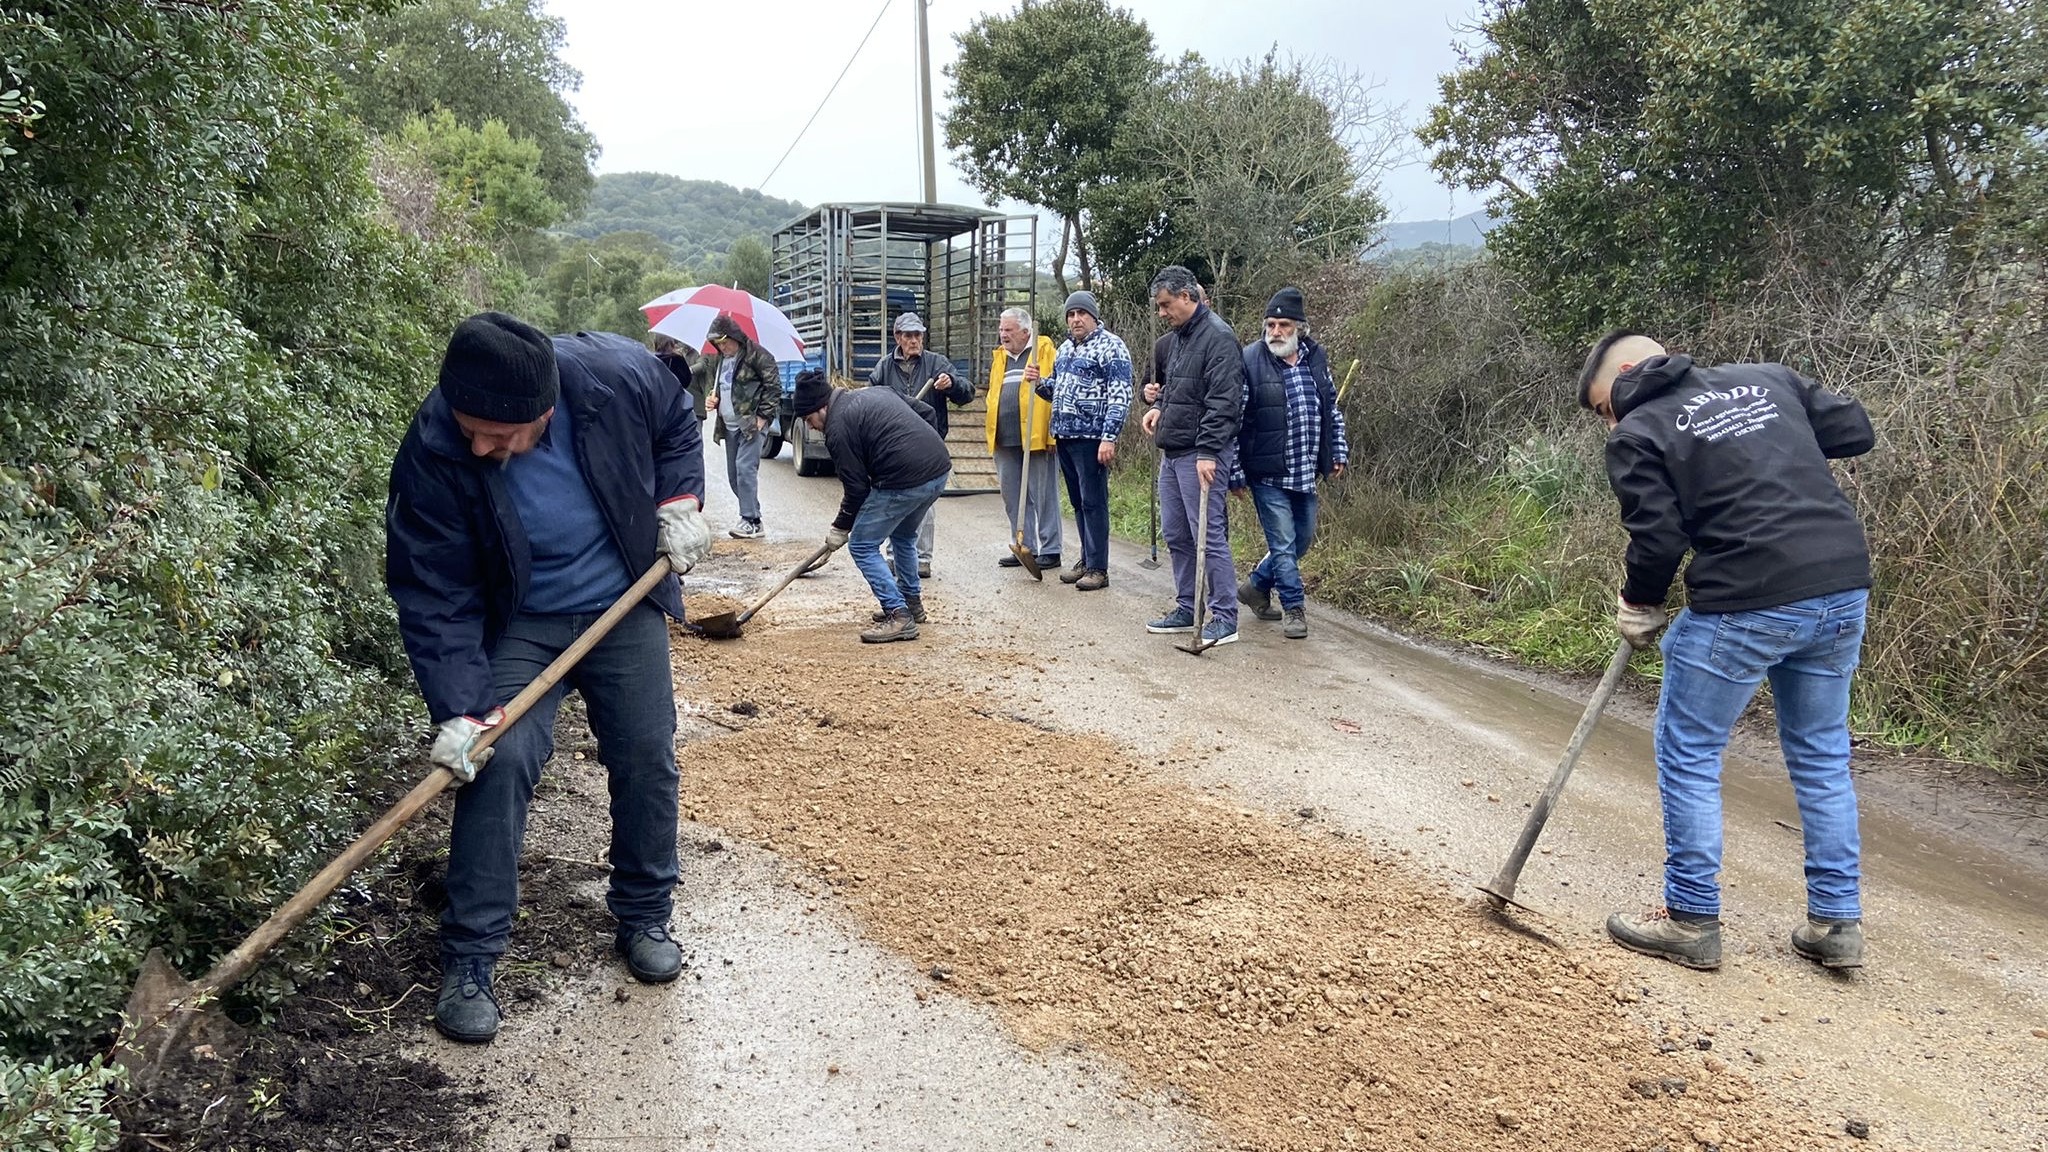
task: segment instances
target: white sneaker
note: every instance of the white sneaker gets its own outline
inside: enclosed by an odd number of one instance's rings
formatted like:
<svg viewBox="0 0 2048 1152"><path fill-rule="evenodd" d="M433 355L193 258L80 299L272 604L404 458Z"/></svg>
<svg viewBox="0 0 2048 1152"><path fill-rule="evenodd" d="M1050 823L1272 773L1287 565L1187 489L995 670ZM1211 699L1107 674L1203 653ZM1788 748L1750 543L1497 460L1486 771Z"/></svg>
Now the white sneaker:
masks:
<svg viewBox="0 0 2048 1152"><path fill-rule="evenodd" d="M759 520L747 520L743 519L739 525L730 530L729 535L737 539L755 539L764 535L764 528Z"/></svg>

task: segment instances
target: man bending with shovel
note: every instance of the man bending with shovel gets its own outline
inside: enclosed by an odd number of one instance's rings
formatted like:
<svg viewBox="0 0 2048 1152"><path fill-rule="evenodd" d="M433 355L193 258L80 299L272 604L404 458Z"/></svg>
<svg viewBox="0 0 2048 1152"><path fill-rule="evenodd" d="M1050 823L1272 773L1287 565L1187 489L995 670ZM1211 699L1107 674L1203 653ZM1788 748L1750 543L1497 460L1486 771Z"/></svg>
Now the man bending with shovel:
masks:
<svg viewBox="0 0 2048 1152"><path fill-rule="evenodd" d="M462 322L449 341L436 388L421 405L393 463L387 509L387 586L396 603L405 648L438 732L430 758L462 783L454 808L440 941L443 971L434 1024L446 1037L463 1042L488 1042L500 1027L493 967L506 948L517 905L518 865L531 795L552 749L553 720L570 687L582 692L608 775L613 821L608 906L618 921L615 946L635 979L656 984L676 978L682 959L668 929L678 871L675 719L667 619L683 617L678 581L668 575L482 755L470 755L510 701L663 556L680 573L711 554L710 531L698 509L704 480L700 427L689 396L643 346L616 335L583 333L551 338L506 314L485 312Z"/></svg>
<svg viewBox="0 0 2048 1152"><path fill-rule="evenodd" d="M829 551L845 546L881 605L873 627L860 635L868 643L916 640L919 625L926 622L916 551L918 528L948 482L952 463L944 441L931 425L924 404L883 387L833 389L821 371L807 369L796 381L793 399L794 414L823 435L843 489L842 505L825 539ZM891 557L883 558L881 545L889 540Z"/></svg>
<svg viewBox="0 0 2048 1152"><path fill-rule="evenodd" d="M1864 409L1778 364L1731 364L1707 369L1639 334L1617 331L1593 347L1580 378L1580 402L1609 424L1605 463L1630 538L1617 629L1634 647L1647 647L1667 621L1664 599L1686 552L1688 601L1660 643L1665 663L1655 728L1655 751L1667 849L1663 908L1641 917L1610 916L1606 930L1623 947L1697 969L1721 964L1720 887L1722 848L1721 768L1730 732L1762 681L1769 679L1783 753L1802 817L1808 916L1791 934L1792 951L1831 969L1862 966L1859 815L1850 774L1849 693L1864 631L1871 569L1863 530L1827 461L1869 452L1875 437Z"/></svg>

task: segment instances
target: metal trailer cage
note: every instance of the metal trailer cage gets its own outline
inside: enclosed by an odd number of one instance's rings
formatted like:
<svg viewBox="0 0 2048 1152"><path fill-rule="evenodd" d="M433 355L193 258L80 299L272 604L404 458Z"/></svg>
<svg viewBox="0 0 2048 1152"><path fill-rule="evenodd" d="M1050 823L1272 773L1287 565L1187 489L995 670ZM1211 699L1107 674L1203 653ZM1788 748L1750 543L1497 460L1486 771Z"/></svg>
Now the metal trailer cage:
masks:
<svg viewBox="0 0 2048 1152"><path fill-rule="evenodd" d="M1035 310L1037 218L962 206L915 203L825 204L776 231L772 239L773 302L792 322L815 363L841 384L864 385L875 364L893 350L893 323L904 311L918 311L928 329L926 347L953 360L956 375L985 393L1001 310L1012 305ZM995 483L981 418L985 397L954 411L951 419L956 491L992 489ZM801 474L817 474L829 467L820 440L806 429L794 428L790 437Z"/></svg>

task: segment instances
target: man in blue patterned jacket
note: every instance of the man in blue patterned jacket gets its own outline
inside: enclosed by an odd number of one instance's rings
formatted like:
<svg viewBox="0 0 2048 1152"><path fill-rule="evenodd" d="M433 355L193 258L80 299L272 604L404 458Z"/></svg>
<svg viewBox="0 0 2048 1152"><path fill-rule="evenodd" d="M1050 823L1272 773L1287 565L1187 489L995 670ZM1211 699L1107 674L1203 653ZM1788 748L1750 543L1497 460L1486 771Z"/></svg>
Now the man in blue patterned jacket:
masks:
<svg viewBox="0 0 2048 1152"><path fill-rule="evenodd" d="M1054 402L1051 429L1082 542L1081 556L1059 579L1085 592L1107 587L1109 520L1107 475L1132 398L1132 362L1125 342L1101 326L1098 299L1089 291L1077 291L1067 299L1065 313L1069 334L1056 353L1053 378L1039 382L1037 391Z"/></svg>

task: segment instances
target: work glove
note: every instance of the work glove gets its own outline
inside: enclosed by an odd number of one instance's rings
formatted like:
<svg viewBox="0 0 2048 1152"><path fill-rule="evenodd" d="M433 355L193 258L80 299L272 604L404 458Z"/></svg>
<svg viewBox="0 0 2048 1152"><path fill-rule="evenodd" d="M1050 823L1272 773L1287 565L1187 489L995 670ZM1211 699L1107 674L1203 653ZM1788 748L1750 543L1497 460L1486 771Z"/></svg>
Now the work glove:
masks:
<svg viewBox="0 0 2048 1152"><path fill-rule="evenodd" d="M503 708L493 708L482 720L465 715L452 718L440 725L430 753L430 762L447 769L455 778L458 784L472 782L480 769L494 753L495 747L488 747L472 755L475 744L482 734L502 722L504 715Z"/></svg>
<svg viewBox="0 0 2048 1152"><path fill-rule="evenodd" d="M1662 605L1650 606L1632 604L1617 596L1616 626L1618 633L1636 649L1646 649L1654 644L1657 633L1664 628L1668 620L1668 614Z"/></svg>
<svg viewBox="0 0 2048 1152"><path fill-rule="evenodd" d="M711 530L701 514L696 496L684 496L664 503L657 509L657 550L666 554L673 569L679 574L689 572L695 564L709 557L712 551Z"/></svg>
<svg viewBox="0 0 2048 1152"><path fill-rule="evenodd" d="M849 530L834 527L828 530L825 541L829 551L835 551L845 546L849 538Z"/></svg>

